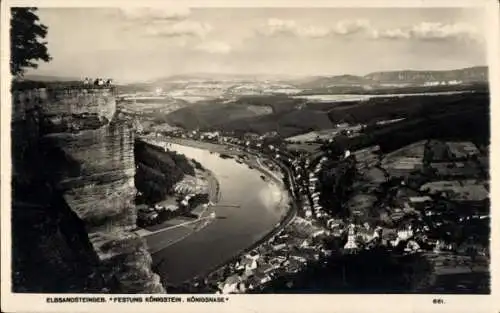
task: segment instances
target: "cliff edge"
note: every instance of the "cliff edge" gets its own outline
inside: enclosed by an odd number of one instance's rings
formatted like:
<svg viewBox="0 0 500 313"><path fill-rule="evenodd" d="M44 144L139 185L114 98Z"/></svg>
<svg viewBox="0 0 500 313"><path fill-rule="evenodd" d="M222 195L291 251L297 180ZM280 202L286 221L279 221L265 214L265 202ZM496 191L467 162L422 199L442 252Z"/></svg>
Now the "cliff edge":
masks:
<svg viewBox="0 0 500 313"><path fill-rule="evenodd" d="M136 226L135 189L134 133L130 124L118 117L113 89L93 86L77 87L66 86L29 89L12 89L13 108L12 113L13 207L13 256L17 261L13 263L13 291L38 292L102 292L125 293L165 293L158 276L151 269L152 261L145 243L133 230ZM42 284L45 275L49 280L55 278L60 280L50 285ZM41 261L29 260L33 253L39 253ZM82 278L71 281L64 280L65 275ZM47 270L34 276L37 267ZM58 251L57 257L48 257L54 251Z"/></svg>

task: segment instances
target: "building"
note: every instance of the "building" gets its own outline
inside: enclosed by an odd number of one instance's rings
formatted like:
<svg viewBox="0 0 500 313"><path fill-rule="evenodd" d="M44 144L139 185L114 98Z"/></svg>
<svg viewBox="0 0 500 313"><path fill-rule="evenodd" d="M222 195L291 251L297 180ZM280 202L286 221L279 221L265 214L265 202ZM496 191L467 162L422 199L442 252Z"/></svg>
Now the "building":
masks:
<svg viewBox="0 0 500 313"><path fill-rule="evenodd" d="M471 142L448 142L446 143L451 154L453 158L458 159L462 159L470 157L474 155L478 155L479 151L475 144Z"/></svg>
<svg viewBox="0 0 500 313"><path fill-rule="evenodd" d="M428 192L431 194L437 194L444 195L448 198L452 200L459 201L475 201L480 202L489 199L489 192L485 186L484 183L473 180L466 180L464 181L439 181L427 183L421 186L420 190Z"/></svg>
<svg viewBox="0 0 500 313"><path fill-rule="evenodd" d="M353 153L356 159L356 166L358 170L359 170L372 167L379 163L379 157L377 153L380 151L380 147L378 145L374 146L358 150Z"/></svg>
<svg viewBox="0 0 500 313"><path fill-rule="evenodd" d="M344 247L345 250L347 250L347 252L351 252L358 249L358 246L356 242L356 238L354 229L354 225L350 224L348 230L348 237L347 242Z"/></svg>
<svg viewBox="0 0 500 313"><path fill-rule="evenodd" d="M409 226L398 230L397 232L397 236L401 241L405 241L412 237L413 235L413 230L411 226Z"/></svg>
<svg viewBox="0 0 500 313"><path fill-rule="evenodd" d="M482 172L477 163L473 162L440 162L438 163L432 163L428 166L434 171L435 175L442 177L477 177L481 176Z"/></svg>
<svg viewBox="0 0 500 313"><path fill-rule="evenodd" d="M412 207L418 210L422 210L427 208L431 205L432 205L433 200L431 197L427 196L414 196L408 198L409 204Z"/></svg>
<svg viewBox="0 0 500 313"><path fill-rule="evenodd" d="M404 250L406 251L404 252L415 252L419 250L420 250L420 246L416 241L412 240L408 241L407 245Z"/></svg>
<svg viewBox="0 0 500 313"><path fill-rule="evenodd" d="M223 294L237 293L238 291L238 286L241 281L241 280L240 276L235 274L236 275L229 276L222 284L222 288L219 289L221 289Z"/></svg>
<svg viewBox="0 0 500 313"><path fill-rule="evenodd" d="M395 177L405 177L409 176L412 172L419 171L423 170L423 162L422 158L418 157L400 157L389 163L383 164L382 167L387 171L390 176Z"/></svg>
<svg viewBox="0 0 500 313"><path fill-rule="evenodd" d="M174 212L178 210L180 208L176 205L166 205L165 210L169 212Z"/></svg>

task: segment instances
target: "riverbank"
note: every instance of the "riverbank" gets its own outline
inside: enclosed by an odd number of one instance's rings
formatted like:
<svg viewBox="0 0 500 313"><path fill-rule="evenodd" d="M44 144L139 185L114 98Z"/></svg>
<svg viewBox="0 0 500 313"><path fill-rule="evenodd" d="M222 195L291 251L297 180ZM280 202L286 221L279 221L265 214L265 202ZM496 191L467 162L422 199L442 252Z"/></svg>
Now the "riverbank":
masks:
<svg viewBox="0 0 500 313"><path fill-rule="evenodd" d="M278 185L281 195L279 206L286 207L285 213L280 222L261 238L248 247L241 250L233 257L225 261L205 272L185 281L181 284L189 284L192 282L215 275L220 271L223 270L226 265L234 263L244 255L270 241L273 237L279 233L293 222L297 215L298 209L296 202L292 199L290 194L285 188L284 182L271 170L264 167L260 161L262 157L254 153L240 150L235 150L236 147L231 145L224 145L174 138L169 138L168 141L178 144L211 151L212 152L222 153L232 155L245 155L250 158L245 159L243 162L265 175L272 181ZM255 158L255 164L249 162ZM273 159L269 161L274 163Z"/></svg>
<svg viewBox="0 0 500 313"><path fill-rule="evenodd" d="M181 284L188 284L195 281L214 275L221 270L227 265L235 262L239 259L245 254L260 247L262 244L266 243L277 234L279 233L289 225L293 222L297 215L297 209L296 205L291 205L287 212L280 223L276 227L271 230L260 239L252 245L242 250L230 259L216 266L202 274L198 275L191 279L186 280ZM169 286L165 286L166 288Z"/></svg>
<svg viewBox="0 0 500 313"><path fill-rule="evenodd" d="M257 246L266 241L290 222L293 218L295 213L288 204L290 198L284 189L284 185L265 173L252 155L238 149L220 145L184 140L177 140L165 137L150 137L152 141L163 144L167 147L203 163L204 167L213 170L220 184L221 205L212 207L216 212L216 218L206 227L196 232L177 243L157 252L153 256L160 275L165 278L165 282L170 286L182 287L183 282L190 282L196 277L205 276ZM239 158L221 158L218 154L246 154L251 165L242 162L245 157ZM164 240L161 234L156 238L152 238L153 244L160 243ZM261 179L264 174L267 179ZM199 258L200 253L204 258Z"/></svg>
<svg viewBox="0 0 500 313"><path fill-rule="evenodd" d="M208 194L208 199L212 204L216 204L220 198L220 185L214 173L198 162L191 160L187 161L192 164L194 171L194 175L187 175L173 187L175 189L179 186L180 191L195 194ZM138 228L135 232L142 237L145 237L163 232L166 234L169 230L182 226L190 224L196 224L199 220L208 218L210 214L206 212L205 204L199 204L191 209L188 213L183 214L169 218L161 223L145 227ZM161 207L178 206L175 195L169 195L164 199L153 204ZM155 141L148 138L144 142L148 144L161 149L165 149L165 143ZM191 212L198 216L194 219L188 216ZM172 244L178 242L180 239L172 237ZM182 238L187 237L184 233ZM193 232L198 229L194 228Z"/></svg>

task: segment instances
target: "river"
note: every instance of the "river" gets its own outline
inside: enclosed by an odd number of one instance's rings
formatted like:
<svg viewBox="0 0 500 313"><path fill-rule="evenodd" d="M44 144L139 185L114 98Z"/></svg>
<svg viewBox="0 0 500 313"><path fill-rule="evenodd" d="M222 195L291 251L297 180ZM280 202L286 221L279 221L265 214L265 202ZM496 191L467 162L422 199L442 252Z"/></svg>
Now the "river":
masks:
<svg viewBox="0 0 500 313"><path fill-rule="evenodd" d="M287 209L283 202L284 191L276 184L261 179L261 173L254 169L250 169L247 165L238 163L233 159L223 159L215 153L211 154L208 150L171 143L168 148L200 162L205 167L213 172L219 182L220 196L219 206L213 208L219 218L214 220L206 226L188 236L182 240L152 254L154 265L159 263L158 270L159 274L170 284L177 284L196 276L204 274L237 255L243 250L251 246L272 230L286 215ZM173 236L168 232L164 234L159 234L146 238L149 245L154 245L156 241L165 240L160 236Z"/></svg>
<svg viewBox="0 0 500 313"><path fill-rule="evenodd" d="M429 96L450 95L457 94L470 93L473 91L444 91L442 92L435 92L415 93L393 94L326 94L304 95L300 95L292 96L292 98L303 99L314 102L333 102L356 101L366 101L372 98L381 98L400 97L423 96Z"/></svg>

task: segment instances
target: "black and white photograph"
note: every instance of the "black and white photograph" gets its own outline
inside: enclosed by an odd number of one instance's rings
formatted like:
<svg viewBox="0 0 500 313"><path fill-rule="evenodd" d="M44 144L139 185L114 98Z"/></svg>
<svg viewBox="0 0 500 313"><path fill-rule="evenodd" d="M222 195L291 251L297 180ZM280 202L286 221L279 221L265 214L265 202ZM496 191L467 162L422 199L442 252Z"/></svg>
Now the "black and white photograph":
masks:
<svg viewBox="0 0 500 313"><path fill-rule="evenodd" d="M131 294L166 294L173 295L294 294L348 295L353 294L492 295L491 283L490 108L492 73L487 6L326 6L207 6L117 6L115 2L106 7L4 6L8 16L10 77L8 84L10 115L1 136L10 136L10 147L3 145L2 159L10 153L8 178L2 169L2 185L9 183L9 209L2 204L2 215L8 210L10 248L10 292L16 294L58 294L64 303L64 294Z"/></svg>

